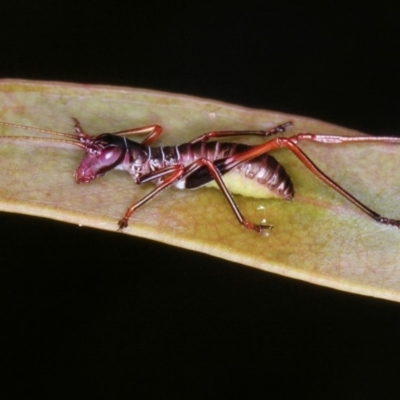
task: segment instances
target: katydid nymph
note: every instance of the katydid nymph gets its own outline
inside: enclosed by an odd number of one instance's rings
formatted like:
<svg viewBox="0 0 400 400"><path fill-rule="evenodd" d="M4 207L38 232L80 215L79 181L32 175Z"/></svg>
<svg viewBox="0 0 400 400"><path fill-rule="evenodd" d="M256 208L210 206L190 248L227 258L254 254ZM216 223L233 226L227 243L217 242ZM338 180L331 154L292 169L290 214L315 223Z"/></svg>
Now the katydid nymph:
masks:
<svg viewBox="0 0 400 400"><path fill-rule="evenodd" d="M93 136L87 134L77 119L73 118L75 134L70 134L5 122L0 124L15 128L26 129L59 136L59 138L4 136L9 140L49 141L69 144L82 149L85 153L74 175L76 183L88 183L114 169L122 169L128 172L136 184L153 183L157 186L140 200L130 206L117 224L120 231L127 227L129 219L134 212L162 191L171 186L181 189L195 189L212 184L218 187L226 199L239 223L244 227L259 233L271 229L271 225L253 223L245 219L234 200L232 193L255 197L264 198L272 196L289 200L294 197L294 188L291 178L280 163L269 153L273 150L286 147L316 176L376 221L380 223L400 228L400 220L392 219L382 216L365 205L318 168L299 146L300 142L306 141L317 142L325 144L384 143L400 144L400 138L365 136L336 136L324 134L298 133L291 136L278 136L293 124L289 121L268 130L214 131L205 133L186 143L173 146L152 146L163 130L160 125L152 125ZM217 141L221 138L236 138L241 136L255 136L269 138L264 143L257 145L249 145L236 142ZM128 139L127 136L145 134L145 139L139 142ZM241 185L237 184L239 176Z"/></svg>

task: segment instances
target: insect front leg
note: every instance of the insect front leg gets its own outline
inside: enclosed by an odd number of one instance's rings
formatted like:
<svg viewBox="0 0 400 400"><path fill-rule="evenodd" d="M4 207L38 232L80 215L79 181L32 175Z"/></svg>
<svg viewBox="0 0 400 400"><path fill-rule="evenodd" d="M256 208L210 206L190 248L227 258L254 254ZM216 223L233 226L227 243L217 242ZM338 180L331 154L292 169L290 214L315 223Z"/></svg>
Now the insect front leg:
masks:
<svg viewBox="0 0 400 400"><path fill-rule="evenodd" d="M120 136L136 135L140 135L147 134L146 138L140 143L147 146L149 146L155 142L162 132L162 127L158 125L149 125L141 127L129 129L110 133L113 135ZM72 118L74 122L74 127L75 131L78 135L79 138L86 138L91 136L82 128L80 121L76 118Z"/></svg>
<svg viewBox="0 0 400 400"><path fill-rule="evenodd" d="M197 138L189 142L190 143L206 142L212 139L217 138L227 137L244 136L255 136L268 137L277 134L284 133L287 127L293 124L291 120L287 122L279 125L266 131L262 130L254 130L232 131L213 131L205 133Z"/></svg>
<svg viewBox="0 0 400 400"><path fill-rule="evenodd" d="M136 135L147 134L146 138L140 143L147 146L149 146L155 142L162 132L162 127L158 125L150 125L146 126L115 132L112 134L120 136L122 135L126 136L131 135Z"/></svg>
<svg viewBox="0 0 400 400"><path fill-rule="evenodd" d="M152 191L143 198L129 207L124 216L118 223L119 229L117 230L121 231L128 226L128 221L131 215L140 207L146 203L150 200L160 192L168 187L181 178L184 172L184 165L176 165L174 166L168 167L150 174L143 176L142 179L138 180L138 184L144 183L152 181L159 179L163 179L162 183L160 184Z"/></svg>

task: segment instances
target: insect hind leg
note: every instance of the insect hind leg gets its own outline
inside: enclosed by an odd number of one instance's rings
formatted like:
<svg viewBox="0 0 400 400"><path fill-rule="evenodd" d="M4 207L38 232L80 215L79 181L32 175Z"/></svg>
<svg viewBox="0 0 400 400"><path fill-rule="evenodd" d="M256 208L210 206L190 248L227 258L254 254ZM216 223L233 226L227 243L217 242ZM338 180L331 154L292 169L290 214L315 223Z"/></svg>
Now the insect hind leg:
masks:
<svg viewBox="0 0 400 400"><path fill-rule="evenodd" d="M383 224L393 226L400 228L400 220L389 218L382 216L368 207L348 192L318 168L315 164L297 145L297 141L306 140L317 141L328 144L333 143L358 142L381 142L390 141L394 143L399 143L397 138L390 139L392 138L350 137L338 137L326 135L304 134L299 134L291 138L278 138L277 141L284 143L284 147L288 147L310 171L329 186L332 188L376 221Z"/></svg>
<svg viewBox="0 0 400 400"><path fill-rule="evenodd" d="M334 144L349 143L374 142L400 144L400 138L382 137L355 137L337 136L318 134L300 133L290 137L278 137L260 145L252 147L249 151L227 158L226 161L227 166L231 169L240 164L246 161L273 150L286 147L317 177L352 203L365 213L376 221L383 224L393 226L400 228L400 220L389 218L382 216L368 207L348 192L327 175L319 169L313 161L298 147L298 143L302 141L309 141L318 142L326 144Z"/></svg>

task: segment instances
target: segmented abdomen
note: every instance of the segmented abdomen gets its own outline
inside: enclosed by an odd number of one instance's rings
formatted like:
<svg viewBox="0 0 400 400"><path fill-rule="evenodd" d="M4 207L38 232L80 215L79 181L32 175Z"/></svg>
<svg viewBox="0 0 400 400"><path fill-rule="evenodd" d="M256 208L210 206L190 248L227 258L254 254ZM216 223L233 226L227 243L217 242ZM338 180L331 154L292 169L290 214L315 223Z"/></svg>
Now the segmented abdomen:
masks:
<svg viewBox="0 0 400 400"><path fill-rule="evenodd" d="M256 181L256 182L269 190L275 196L290 200L294 195L294 189L292 181L290 177L280 163L272 156L268 154L263 154L263 155L242 164L235 168L233 172L238 171L238 173L243 174L247 179ZM256 196L254 193L253 197L262 197L260 196Z"/></svg>
<svg viewBox="0 0 400 400"><path fill-rule="evenodd" d="M252 160L243 163L229 171L223 171L223 160L227 158L251 149L252 146L236 143L214 142L192 144L188 143L177 146L152 148L152 155L157 165L153 165L153 169L157 169L164 168L171 165L181 164L186 166L201 158L205 158L212 161L219 160L218 168L224 176L224 181L231 192L248 196L266 198L264 197L274 196L287 199L291 199L294 194L294 190L292 182L288 174L275 158L268 154L264 154ZM179 188L194 189L214 182L206 166L202 167L186 178L184 182L180 181L176 186ZM153 151L160 152L157 156Z"/></svg>

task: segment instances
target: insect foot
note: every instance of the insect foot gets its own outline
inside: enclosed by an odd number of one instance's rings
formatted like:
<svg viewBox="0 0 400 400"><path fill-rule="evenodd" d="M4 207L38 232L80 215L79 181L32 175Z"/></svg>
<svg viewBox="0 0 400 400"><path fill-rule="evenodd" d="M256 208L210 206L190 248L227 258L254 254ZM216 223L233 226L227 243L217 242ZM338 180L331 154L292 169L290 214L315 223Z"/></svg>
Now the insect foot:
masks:
<svg viewBox="0 0 400 400"><path fill-rule="evenodd" d="M396 226L394 227L400 228L400 220L391 219L384 217L379 216L376 220L381 223L391 226Z"/></svg>
<svg viewBox="0 0 400 400"><path fill-rule="evenodd" d="M119 232L123 232L123 229L127 227L128 225L128 218L125 217L121 219L118 223L119 228L118 229L117 231Z"/></svg>
<svg viewBox="0 0 400 400"><path fill-rule="evenodd" d="M268 233L272 230L273 226L271 225L257 225L245 220L246 221L242 221L242 225L246 228L252 230L253 230L258 233Z"/></svg>

